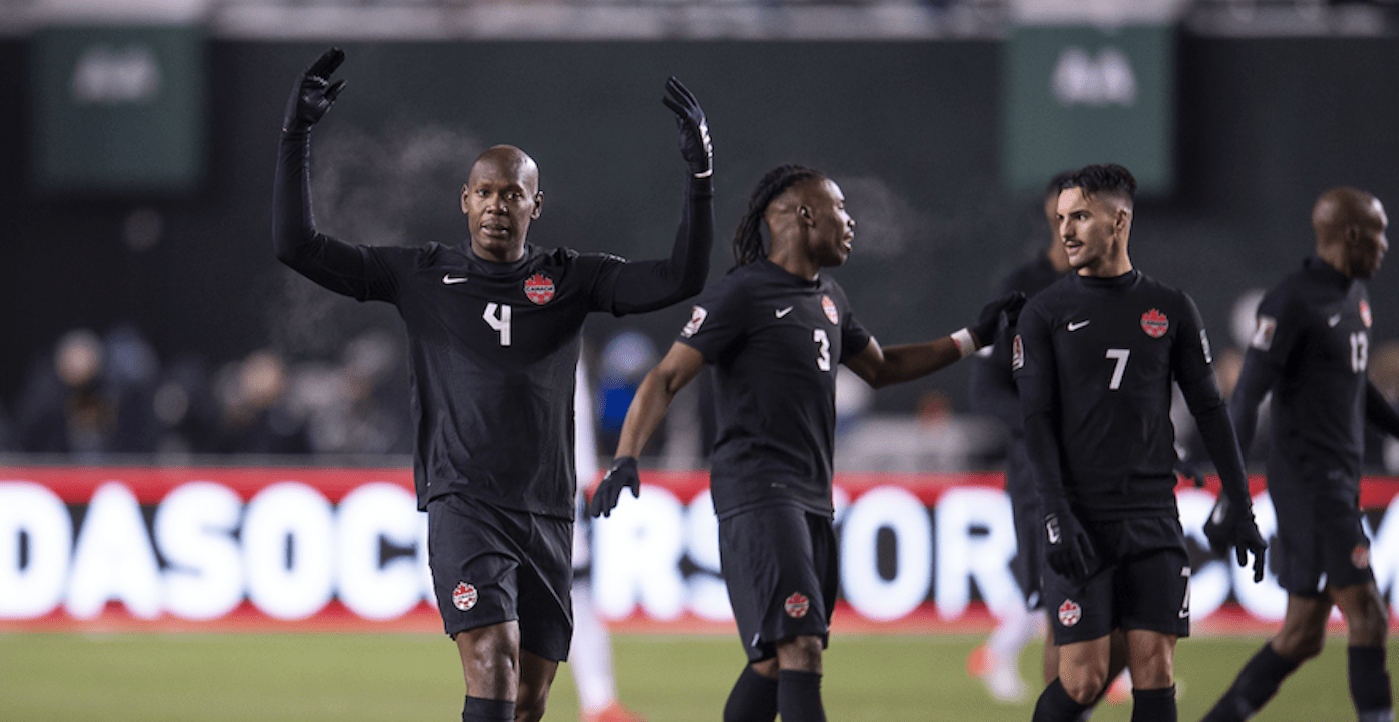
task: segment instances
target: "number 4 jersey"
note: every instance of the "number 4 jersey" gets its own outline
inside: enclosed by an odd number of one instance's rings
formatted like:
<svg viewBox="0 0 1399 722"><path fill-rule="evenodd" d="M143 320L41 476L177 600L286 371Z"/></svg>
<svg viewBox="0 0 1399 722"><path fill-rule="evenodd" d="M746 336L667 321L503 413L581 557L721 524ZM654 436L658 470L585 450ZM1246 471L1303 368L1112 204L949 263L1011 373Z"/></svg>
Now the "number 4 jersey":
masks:
<svg viewBox="0 0 1399 722"><path fill-rule="evenodd" d="M1052 429L1057 438L1039 447L1032 445L1035 469L1038 489L1055 488L1058 480L1074 510L1086 520L1176 515L1174 430L1170 418L1172 380L1179 384L1193 411L1218 408L1222 404L1210 364L1209 347L1196 306L1187 295L1135 271L1110 279L1070 275L1033 297L1021 312L1011 358L1029 433L1034 415L1049 420L1038 428Z"/></svg>
<svg viewBox="0 0 1399 722"><path fill-rule="evenodd" d="M690 319L677 340L701 352L714 374L718 429L711 461L711 489L717 514L722 518L750 508L776 504L794 504L812 512L831 514L837 365L864 350L871 336L857 321L839 284L821 274L814 282L794 275L765 259L736 268L710 286L698 297Z"/></svg>

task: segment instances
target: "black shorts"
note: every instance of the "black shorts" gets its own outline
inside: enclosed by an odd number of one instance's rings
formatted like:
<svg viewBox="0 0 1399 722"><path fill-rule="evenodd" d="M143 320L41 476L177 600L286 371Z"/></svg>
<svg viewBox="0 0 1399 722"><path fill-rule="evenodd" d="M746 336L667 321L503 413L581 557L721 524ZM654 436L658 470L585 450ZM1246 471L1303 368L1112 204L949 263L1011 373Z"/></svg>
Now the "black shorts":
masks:
<svg viewBox="0 0 1399 722"><path fill-rule="evenodd" d="M1041 572L1043 565L1043 521L1037 493L1033 486L1033 472L1029 464L1023 437L1010 439L1007 448L1006 479L1005 490L1010 501L1017 542L1017 552L1010 565L1013 574L1021 589L1028 608L1035 609L1042 607Z"/></svg>
<svg viewBox="0 0 1399 722"><path fill-rule="evenodd" d="M1051 622L1055 643L1061 645L1098 639L1117 629L1141 629L1182 637L1189 635L1189 581L1190 569L1181 526L1175 518L1144 518L1105 522L1085 522L1083 526L1092 542L1096 556L1090 577L1076 584L1044 567L1044 598Z"/></svg>
<svg viewBox="0 0 1399 722"><path fill-rule="evenodd" d="M519 621L521 648L551 661L566 660L572 635L571 564L573 521L510 510L450 494L430 500L428 507L428 552L437 603L447 635L454 637L462 631L513 620Z"/></svg>
<svg viewBox="0 0 1399 722"><path fill-rule="evenodd" d="M775 657L776 642L801 636L817 636L828 645L830 620L839 586L838 548L831 518L792 506L767 506L741 512L720 520L719 529L721 567L740 636L751 663Z"/></svg>
<svg viewBox="0 0 1399 722"><path fill-rule="evenodd" d="M1337 483L1324 477L1302 481L1280 474L1270 474L1269 488L1277 519L1276 542L1268 550L1272 567L1277 573L1279 585L1288 592L1299 596L1314 597L1322 594L1324 586L1343 587L1376 581L1370 566L1370 542L1363 530L1358 494L1358 483Z"/></svg>

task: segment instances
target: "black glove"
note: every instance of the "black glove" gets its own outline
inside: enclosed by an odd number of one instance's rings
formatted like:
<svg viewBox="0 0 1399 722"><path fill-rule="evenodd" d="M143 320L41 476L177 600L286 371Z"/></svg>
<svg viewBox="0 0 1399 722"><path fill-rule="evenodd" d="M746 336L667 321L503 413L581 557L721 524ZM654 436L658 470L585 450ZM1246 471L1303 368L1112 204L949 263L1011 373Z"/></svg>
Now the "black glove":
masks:
<svg viewBox="0 0 1399 722"><path fill-rule="evenodd" d="M703 178L712 175L712 144L705 114L695 98L681 82L672 76L667 80L666 89L670 97L663 98L663 103L675 113L679 132L679 144L682 155L689 165L691 171L696 178Z"/></svg>
<svg viewBox="0 0 1399 722"><path fill-rule="evenodd" d="M1046 561L1050 568L1058 574L1074 582L1080 581L1088 576L1092 570L1089 562L1096 557L1091 542L1075 516L1066 506L1058 510L1047 512L1044 516L1044 525L1046 532Z"/></svg>
<svg viewBox="0 0 1399 722"><path fill-rule="evenodd" d="M1205 484L1205 476L1196 463L1178 457L1174 467L1174 471L1177 475L1191 480L1195 488L1202 488Z"/></svg>
<svg viewBox="0 0 1399 722"><path fill-rule="evenodd" d="M979 348L992 345L999 334L1001 328L1015 325L1026 300L1025 293L1013 291L987 304L981 311L976 325L969 329L974 335Z"/></svg>
<svg viewBox="0 0 1399 722"><path fill-rule="evenodd" d="M346 80L340 80L332 84L328 76L344 61L345 53L337 47L332 47L325 52L300 75L287 102L283 127L284 131L306 131L323 117L345 85Z"/></svg>
<svg viewBox="0 0 1399 722"><path fill-rule="evenodd" d="M1248 552L1254 554L1254 583L1262 581L1266 568L1265 552L1267 545L1256 525L1250 508L1241 514L1226 497L1221 496L1212 510L1203 530L1212 552L1218 556L1224 556L1231 546L1235 549L1236 559L1240 567L1248 567Z"/></svg>
<svg viewBox="0 0 1399 722"><path fill-rule="evenodd" d="M615 458L611 467L597 487L588 506L588 511L591 517L610 516L611 511L616 505L624 488L631 488L633 498L639 497L640 482L636 458L629 456Z"/></svg>

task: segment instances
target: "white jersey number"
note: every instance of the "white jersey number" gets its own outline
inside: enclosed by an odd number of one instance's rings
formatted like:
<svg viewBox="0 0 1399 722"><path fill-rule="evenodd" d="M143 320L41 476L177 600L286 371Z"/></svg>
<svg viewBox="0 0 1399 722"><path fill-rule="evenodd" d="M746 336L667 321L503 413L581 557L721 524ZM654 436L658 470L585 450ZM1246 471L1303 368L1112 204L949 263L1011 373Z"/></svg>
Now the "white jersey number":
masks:
<svg viewBox="0 0 1399 722"><path fill-rule="evenodd" d="M831 371L830 342L826 330L818 328L814 330L813 339L819 346L817 361L818 368L822 371Z"/></svg>
<svg viewBox="0 0 1399 722"><path fill-rule="evenodd" d="M1115 367L1108 386L1109 390L1119 390L1130 353L1130 349L1107 349L1105 356L1106 358L1115 360Z"/></svg>
<svg viewBox="0 0 1399 722"><path fill-rule="evenodd" d="M483 314L483 318L489 326L499 334L499 344L505 348L511 345L511 306L490 302L486 306Z"/></svg>

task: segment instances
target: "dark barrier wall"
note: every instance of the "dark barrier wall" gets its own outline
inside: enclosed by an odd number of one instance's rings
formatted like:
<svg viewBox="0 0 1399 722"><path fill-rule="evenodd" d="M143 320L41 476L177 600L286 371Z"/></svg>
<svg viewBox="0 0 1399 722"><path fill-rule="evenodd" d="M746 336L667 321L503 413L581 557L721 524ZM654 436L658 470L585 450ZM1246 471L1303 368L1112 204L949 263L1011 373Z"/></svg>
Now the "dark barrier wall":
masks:
<svg viewBox="0 0 1399 722"><path fill-rule="evenodd" d="M730 266L729 235L758 176L774 165L795 161L822 168L842 185L859 226L855 256L836 273L862 320L886 345L942 335L972 321L997 277L1024 258L1030 242L1040 243L1034 199L1011 197L1000 186L1000 46L995 43L508 43L347 44L346 92L316 135L317 218L323 230L363 243L457 240L464 230L457 199L466 164L486 145L508 141L531 151L542 167L546 209L530 233L533 242L644 257L667 252L679 206L682 173L671 116L660 103L665 77L675 73L696 92L710 115L716 149L719 230L712 277ZM30 181L26 43L7 39L0 44L0 245L6 253L0 399L10 405L29 363L68 328L134 320L166 357L190 349L221 362L268 343L298 355L332 354L349 334L370 324L398 328L392 310L344 301L279 267L269 251L271 170L282 107L294 76L324 48L320 45L212 41L210 48L207 182L192 196L40 197ZM1399 106L1392 68L1399 67L1399 40L1227 40L1180 38L1176 191L1172 197L1139 202L1131 247L1138 267L1195 295L1217 347L1228 345L1228 306L1246 288L1271 285L1311 250L1309 207L1321 190L1340 183L1359 184L1399 209L1399 137L1391 131ZM936 378L879 394L880 408L910 411L921 392L939 389L965 410L967 369L955 367ZM664 349L689 313L686 306L622 321L599 316L589 327L594 341L627 324L644 329ZM1373 284L1377 342L1394 339L1399 328L1399 271L1389 268ZM160 219L159 242L148 250L132 251L124 239L149 237L152 218Z"/></svg>

